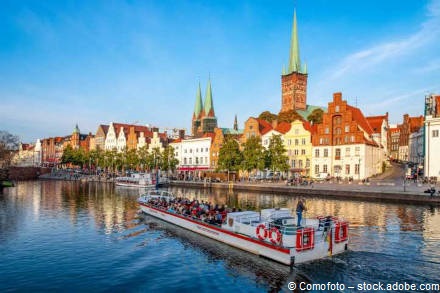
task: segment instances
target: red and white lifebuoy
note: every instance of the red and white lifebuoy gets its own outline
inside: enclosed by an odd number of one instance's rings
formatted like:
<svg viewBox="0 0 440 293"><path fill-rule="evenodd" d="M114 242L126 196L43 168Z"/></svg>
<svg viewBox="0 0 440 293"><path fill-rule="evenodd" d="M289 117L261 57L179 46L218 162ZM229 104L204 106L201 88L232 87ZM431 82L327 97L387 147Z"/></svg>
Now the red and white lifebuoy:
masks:
<svg viewBox="0 0 440 293"><path fill-rule="evenodd" d="M280 232L276 227L272 227L269 232L269 238L272 243L277 245L281 243L281 236L282 236Z"/></svg>
<svg viewBox="0 0 440 293"><path fill-rule="evenodd" d="M297 230L296 239L296 250L298 251L309 250L314 248L314 233L315 231L313 227L307 227L305 228L299 229Z"/></svg>
<svg viewBox="0 0 440 293"><path fill-rule="evenodd" d="M268 232L264 224L259 224L256 229L256 236L261 240L265 240L267 237Z"/></svg>
<svg viewBox="0 0 440 293"><path fill-rule="evenodd" d="M344 221L339 221L335 223L335 242L338 243L346 241L348 238L348 223Z"/></svg>

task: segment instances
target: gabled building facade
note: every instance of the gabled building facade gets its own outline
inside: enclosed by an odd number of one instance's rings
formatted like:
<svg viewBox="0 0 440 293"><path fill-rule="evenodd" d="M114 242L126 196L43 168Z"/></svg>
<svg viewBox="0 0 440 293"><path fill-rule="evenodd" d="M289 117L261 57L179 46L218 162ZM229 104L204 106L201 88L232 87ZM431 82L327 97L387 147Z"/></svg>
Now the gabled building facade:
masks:
<svg viewBox="0 0 440 293"><path fill-rule="evenodd" d="M403 123L398 125L400 137L399 138L399 160L405 162L409 160L409 138L410 134L416 132L423 126L424 120L423 116L414 117L410 117L407 113L403 115Z"/></svg>
<svg viewBox="0 0 440 293"><path fill-rule="evenodd" d="M363 179L372 176L381 172L382 164L384 160L380 146L372 139L373 131L366 118L358 108L348 105L346 101L342 100L342 93L334 93L333 101L328 104L328 110L323 116L323 122L317 125L317 132L312 138L313 149L312 152L312 168L311 177L317 177L321 173L326 173L333 177Z"/></svg>
<svg viewBox="0 0 440 293"><path fill-rule="evenodd" d="M296 174L303 176L310 176L310 169L312 158L312 136L317 126L313 126L308 122L304 122L300 120L296 120L291 123L290 128L284 135L284 144L286 148L287 154L289 161L290 171L291 175Z"/></svg>

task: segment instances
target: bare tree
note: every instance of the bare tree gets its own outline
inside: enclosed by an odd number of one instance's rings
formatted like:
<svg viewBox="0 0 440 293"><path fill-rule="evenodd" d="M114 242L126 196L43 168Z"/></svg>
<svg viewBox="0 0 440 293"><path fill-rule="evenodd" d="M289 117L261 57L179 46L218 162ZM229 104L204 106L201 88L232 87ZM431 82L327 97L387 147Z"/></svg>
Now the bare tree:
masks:
<svg viewBox="0 0 440 293"><path fill-rule="evenodd" d="M10 133L6 131L0 130L0 167L4 167L9 166L9 165L14 154L18 149L19 145L19 137Z"/></svg>

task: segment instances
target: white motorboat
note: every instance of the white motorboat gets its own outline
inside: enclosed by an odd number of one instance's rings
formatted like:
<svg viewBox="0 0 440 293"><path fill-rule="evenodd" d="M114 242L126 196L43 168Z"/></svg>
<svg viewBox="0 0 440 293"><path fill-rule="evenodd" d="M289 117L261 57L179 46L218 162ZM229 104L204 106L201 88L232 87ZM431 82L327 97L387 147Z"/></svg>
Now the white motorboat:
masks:
<svg viewBox="0 0 440 293"><path fill-rule="evenodd" d="M141 209L145 213L181 227L255 254L287 265L291 265L316 260L342 253L348 249L348 223L342 219L328 216L311 219L303 219L300 226L296 226L296 219L287 208L273 209L264 209L259 212L252 211L230 212L223 212L220 222L216 224L211 221L202 220L193 213L186 210L191 208L187 200L177 199L168 191L149 191L138 199ZM218 218L218 210L215 214Z"/></svg>

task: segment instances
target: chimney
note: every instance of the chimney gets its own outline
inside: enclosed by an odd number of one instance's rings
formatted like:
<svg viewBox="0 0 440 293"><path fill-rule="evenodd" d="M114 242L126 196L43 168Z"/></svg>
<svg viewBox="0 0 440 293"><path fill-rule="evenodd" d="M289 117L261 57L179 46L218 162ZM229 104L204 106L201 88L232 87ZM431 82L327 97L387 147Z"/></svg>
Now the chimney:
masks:
<svg viewBox="0 0 440 293"><path fill-rule="evenodd" d="M278 125L278 120L276 119L274 119L271 124L272 124L272 128L274 128L275 129Z"/></svg>

